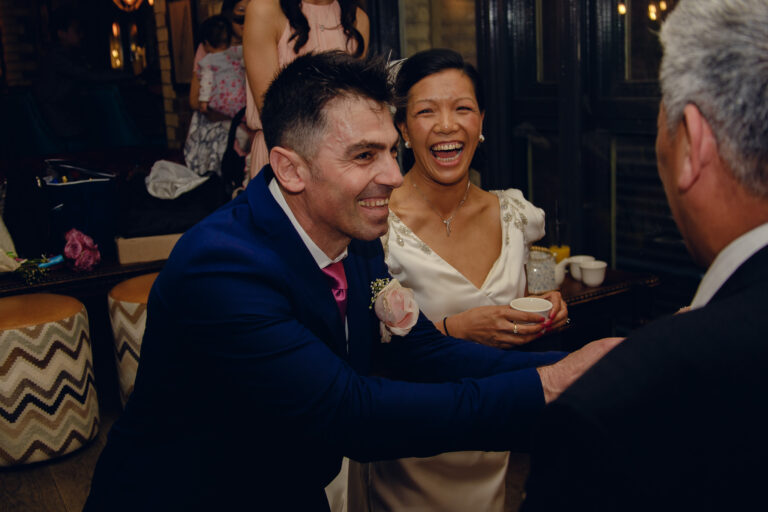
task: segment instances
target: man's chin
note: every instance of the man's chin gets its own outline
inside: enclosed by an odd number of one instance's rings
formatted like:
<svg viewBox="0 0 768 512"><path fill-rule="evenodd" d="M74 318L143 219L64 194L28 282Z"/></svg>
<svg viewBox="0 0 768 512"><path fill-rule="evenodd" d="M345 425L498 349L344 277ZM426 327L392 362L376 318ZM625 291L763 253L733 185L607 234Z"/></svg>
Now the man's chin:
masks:
<svg viewBox="0 0 768 512"><path fill-rule="evenodd" d="M372 241L376 240L387 233L388 229L388 222L386 222L381 226L372 226L368 229L367 229L356 234L353 238L360 240L367 241Z"/></svg>

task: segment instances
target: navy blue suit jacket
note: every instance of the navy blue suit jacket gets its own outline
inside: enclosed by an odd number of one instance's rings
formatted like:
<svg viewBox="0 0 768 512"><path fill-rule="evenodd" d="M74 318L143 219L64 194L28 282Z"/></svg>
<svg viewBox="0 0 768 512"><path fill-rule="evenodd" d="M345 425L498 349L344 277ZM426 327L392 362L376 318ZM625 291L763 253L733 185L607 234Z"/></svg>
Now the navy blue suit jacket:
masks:
<svg viewBox="0 0 768 512"><path fill-rule="evenodd" d="M325 277L267 188L268 168L242 194L183 235L150 292L146 330L135 388L124 413L115 424L96 468L87 510L217 508L247 504L256 510L327 510L323 488L337 474L342 454L361 461L425 455L464 449L497 450L518 449L528 444L531 424L544 403L536 366L553 362L562 355L502 351L442 336L423 315L409 335L381 345L376 315L369 309L371 281L388 275L379 241L352 241L344 264L349 286L348 301L349 352L344 327ZM408 382L369 376L375 365Z"/></svg>

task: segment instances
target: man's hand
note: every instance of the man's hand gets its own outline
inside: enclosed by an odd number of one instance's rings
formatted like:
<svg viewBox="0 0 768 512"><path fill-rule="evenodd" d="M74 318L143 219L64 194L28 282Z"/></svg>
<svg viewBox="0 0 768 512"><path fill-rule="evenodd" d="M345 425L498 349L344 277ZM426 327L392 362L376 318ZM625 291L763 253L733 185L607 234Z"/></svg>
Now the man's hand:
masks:
<svg viewBox="0 0 768 512"><path fill-rule="evenodd" d="M554 364L537 368L540 376L546 404L553 401L596 362L608 352L621 342L625 338L604 338L590 343Z"/></svg>

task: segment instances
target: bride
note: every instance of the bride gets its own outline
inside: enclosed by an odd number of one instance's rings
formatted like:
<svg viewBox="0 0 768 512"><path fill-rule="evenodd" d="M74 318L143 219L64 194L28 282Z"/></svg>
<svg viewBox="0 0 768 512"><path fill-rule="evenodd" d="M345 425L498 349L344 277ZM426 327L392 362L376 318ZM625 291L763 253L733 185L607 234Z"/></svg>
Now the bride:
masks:
<svg viewBox="0 0 768 512"><path fill-rule="evenodd" d="M403 185L391 194L389 230L382 240L391 276L413 289L420 308L439 330L449 335L505 349L524 344L564 325L568 310L558 291L541 295L555 305L548 319L510 309L509 301L526 294L525 264L530 244L544 236L544 212L529 203L518 189L487 192L469 183L469 169L477 146L483 141L484 101L477 71L453 50L436 49L419 52L405 61L399 71L395 86L398 102L395 121L408 149L413 150L414 164L405 176ZM363 479L367 482L370 510L503 511L508 452L456 452L425 458L411 458L373 463L362 467Z"/></svg>

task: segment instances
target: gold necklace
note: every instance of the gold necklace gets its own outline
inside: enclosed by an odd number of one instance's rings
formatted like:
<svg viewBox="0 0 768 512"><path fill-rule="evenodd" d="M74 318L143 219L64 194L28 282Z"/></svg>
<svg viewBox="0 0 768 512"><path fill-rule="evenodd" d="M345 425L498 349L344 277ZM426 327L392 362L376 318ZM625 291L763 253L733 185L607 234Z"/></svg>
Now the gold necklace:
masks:
<svg viewBox="0 0 768 512"><path fill-rule="evenodd" d="M467 186L464 195L449 217L443 218L442 216L427 197L422 193L415 182L412 183L413 187L419 195L427 204L434 213L439 217L446 227L446 236L449 237L451 233L451 222L453 221L456 214L467 198L471 182L468 180Z"/></svg>

